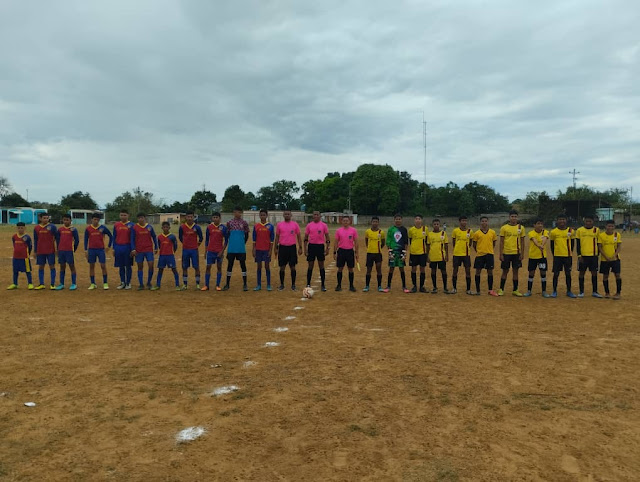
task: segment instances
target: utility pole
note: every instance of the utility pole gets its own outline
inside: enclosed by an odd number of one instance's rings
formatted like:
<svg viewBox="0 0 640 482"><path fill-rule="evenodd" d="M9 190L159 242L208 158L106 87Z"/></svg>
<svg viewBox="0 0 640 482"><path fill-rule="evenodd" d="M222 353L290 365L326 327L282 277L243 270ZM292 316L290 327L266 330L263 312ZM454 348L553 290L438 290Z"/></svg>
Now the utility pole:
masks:
<svg viewBox="0 0 640 482"><path fill-rule="evenodd" d="M575 192L576 186L577 174L579 174L581 173L574 168L573 170L568 173L572 174L573 184L573 188Z"/></svg>
<svg viewBox="0 0 640 482"><path fill-rule="evenodd" d="M423 195L424 206L426 207L426 200L427 178L427 129L426 131L427 122L425 121L424 110L423 113L423 118L422 122L423 132L423 143L424 165L424 184L423 191L422 195Z"/></svg>

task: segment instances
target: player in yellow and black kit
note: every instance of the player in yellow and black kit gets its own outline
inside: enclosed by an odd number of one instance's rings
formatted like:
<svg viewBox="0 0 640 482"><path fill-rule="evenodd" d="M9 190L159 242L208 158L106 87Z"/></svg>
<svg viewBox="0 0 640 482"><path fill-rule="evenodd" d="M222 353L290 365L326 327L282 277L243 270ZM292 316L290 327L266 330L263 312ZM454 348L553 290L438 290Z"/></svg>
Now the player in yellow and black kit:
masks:
<svg viewBox="0 0 640 482"><path fill-rule="evenodd" d="M571 298L578 298L571 290L572 279L571 281L572 257L574 246L575 233L573 229L567 226L567 217L562 214L557 216L556 222L556 226L550 233L551 250L553 255L553 292L550 297L557 298L557 288L559 275L561 271L565 272L567 292L567 296Z"/></svg>
<svg viewBox="0 0 640 482"><path fill-rule="evenodd" d="M423 217L417 214L414 219L414 225L408 231L410 250L410 259L412 286L411 293L417 293L417 267L420 266L420 292L425 293L427 292L424 286L425 282L425 271L427 259L426 241L428 230L423 224Z"/></svg>
<svg viewBox="0 0 640 482"><path fill-rule="evenodd" d="M592 296L596 298L603 298L598 292L597 283L598 261L598 249L597 245L600 232L599 228L594 226L594 218L590 215L584 216L584 226L576 229L576 249L578 258L579 278L579 294L577 295L580 299L584 297L585 277L586 271L589 270L591 274L592 284Z"/></svg>
<svg viewBox="0 0 640 482"><path fill-rule="evenodd" d="M542 296L546 298L551 297L546 291L547 280L546 282L546 275L548 267L546 250L546 246L549 239L549 231L545 229L542 219L536 219L534 223L534 229L528 233L529 241L529 251L528 270L529 274L528 281L528 291L522 295L526 297L531 297L534 278L536 269L540 270L542 289Z"/></svg>
<svg viewBox="0 0 640 482"><path fill-rule="evenodd" d="M523 297L522 293L518 290L518 273L521 266L524 253L524 245L525 229L518 221L518 212L512 209L509 214L509 222L501 227L500 234L500 256L502 272L500 287L497 293L501 297L504 293L504 289L510 267L512 268L513 274L513 288L512 295L519 297Z"/></svg>
<svg viewBox="0 0 640 482"><path fill-rule="evenodd" d="M382 274L381 270L382 258L382 249L385 245L385 233L379 227L379 216L373 216L371 220L371 227L365 231L366 261L366 284L363 290L364 292L368 292L371 278L371 274L374 263L376 267L378 291L383 292L382 283Z"/></svg>
<svg viewBox="0 0 640 482"><path fill-rule="evenodd" d="M440 229L440 219L434 219L432 223L433 230L427 234L428 256L429 263L431 270L431 276L433 287L431 293L435 294L438 292L437 287L437 270L440 269L444 288L444 294L451 294L447 287L447 277L446 264L449 258L448 243L448 238L446 232Z"/></svg>
<svg viewBox="0 0 640 482"><path fill-rule="evenodd" d="M603 274L603 283L605 291L605 298L610 298L609 283L609 272L612 271L615 276L617 289L613 299L620 299L621 287L621 264L619 255L622 241L620 233L615 231L615 224L613 220L606 221L606 231L600 234L598 240L598 246L601 257L600 262L600 273Z"/></svg>
<svg viewBox="0 0 640 482"><path fill-rule="evenodd" d="M471 229L467 227L468 218L465 216L459 216L459 227L453 229L452 233L453 253L453 265L452 284L453 286L452 293L457 293L457 276L458 270L461 265L465 267L466 288L466 292L469 296L475 294L471 289L471 275L470 246L473 233Z"/></svg>

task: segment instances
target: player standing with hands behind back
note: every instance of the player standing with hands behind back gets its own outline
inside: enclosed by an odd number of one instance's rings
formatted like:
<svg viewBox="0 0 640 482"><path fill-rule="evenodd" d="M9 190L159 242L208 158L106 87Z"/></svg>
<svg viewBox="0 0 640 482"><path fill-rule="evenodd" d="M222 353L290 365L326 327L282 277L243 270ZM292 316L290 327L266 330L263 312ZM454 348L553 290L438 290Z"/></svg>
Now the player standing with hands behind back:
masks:
<svg viewBox="0 0 640 482"><path fill-rule="evenodd" d="M342 219L342 227L336 230L335 237L334 257L338 269L337 276L337 285L334 291L342 291L341 286L344 266L347 266L349 274L349 290L355 293L354 280L354 274L353 269L358 259L358 250L357 241L358 237L357 230L350 225L351 221L350 217L344 216Z"/></svg>
<svg viewBox="0 0 640 482"><path fill-rule="evenodd" d="M292 215L291 210L286 209L283 214L284 216L284 221L279 222L276 228L275 243L275 256L278 260L280 281L279 292L284 290L285 267L289 264L291 273L291 288L294 292L296 289L295 280L296 282L296 266L299 255L302 255L302 243L300 227L297 222L291 220ZM296 252L296 243L298 247Z"/></svg>

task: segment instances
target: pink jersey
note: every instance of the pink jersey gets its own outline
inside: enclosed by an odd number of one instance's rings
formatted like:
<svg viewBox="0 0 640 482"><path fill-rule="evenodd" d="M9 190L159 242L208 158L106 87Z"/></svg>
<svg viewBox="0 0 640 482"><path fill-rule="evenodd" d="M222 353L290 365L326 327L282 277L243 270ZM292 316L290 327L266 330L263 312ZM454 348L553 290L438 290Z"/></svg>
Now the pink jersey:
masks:
<svg viewBox="0 0 640 482"><path fill-rule="evenodd" d="M336 230L335 237L338 243L338 248L343 249L351 250L353 249L358 238L357 230L351 226L349 227L342 227Z"/></svg>
<svg viewBox="0 0 640 482"><path fill-rule="evenodd" d="M301 232L298 224L294 221L282 221L277 224L276 233L279 237L279 245L286 246L291 246L296 244L297 236Z"/></svg>
<svg viewBox="0 0 640 482"><path fill-rule="evenodd" d="M306 225L305 231L305 235L307 235L309 244L325 244L325 235L328 234L328 227L324 222L320 221L318 222L311 222Z"/></svg>

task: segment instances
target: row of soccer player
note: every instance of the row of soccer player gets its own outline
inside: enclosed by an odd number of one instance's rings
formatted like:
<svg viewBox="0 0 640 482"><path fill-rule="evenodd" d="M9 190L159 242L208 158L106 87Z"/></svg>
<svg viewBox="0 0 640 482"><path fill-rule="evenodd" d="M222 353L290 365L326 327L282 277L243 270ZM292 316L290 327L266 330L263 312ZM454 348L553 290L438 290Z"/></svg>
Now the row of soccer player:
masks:
<svg viewBox="0 0 640 482"><path fill-rule="evenodd" d="M592 279L592 297L602 297L597 290L598 264L603 277L605 296L610 296L608 280L611 271L617 280L614 298L619 298L621 289L620 262L621 237L610 220L603 232L594 226L593 217L585 216L585 226L574 230L566 225L566 217L558 216L556 227L550 233L539 219L527 236L516 211L512 211L506 224L497 233L488 227L488 217L481 218L481 228L475 232L467 227L468 219L462 216L452 234L453 265L452 288L448 289L446 264L449 260L449 238L437 219L433 219L431 231L424 225L422 215L415 216L414 225L407 230L400 215L394 216L394 224L385 233L379 226L379 219L375 216L365 234L366 272L364 292L368 291L374 265L376 269L378 292L390 292L394 270L399 268L403 292L428 292L425 287L426 265L431 269L432 293L437 293L437 271L440 270L445 294L457 293L457 274L461 265L465 270L467 294L480 295L481 270L486 269L489 295L502 296L510 269L513 274L513 296L531 296L536 269L540 271L543 297L556 297L559 274L564 271L568 297L583 297L585 272L590 271ZM90 265L91 289L96 289L95 264L100 264L103 276L103 288L108 289L105 251L113 246L115 263L120 275L119 289L131 289L132 265L137 262L138 290L144 290L144 262L147 261L147 289L160 289L164 268L172 269L177 290L187 289L189 268L194 267L196 289L209 290L212 265L217 267L216 290L228 290L235 260L239 262L243 280L243 290L248 291L246 269L246 243L249 237L249 227L238 207L229 223L221 224L220 213L214 213L203 237L202 228L195 223L193 213L187 213L185 222L180 225L177 239L171 232L169 223L162 223L162 233L157 236L143 213L137 216L137 223L129 222L129 213L123 210L111 233L96 214L84 234L85 255ZM327 224L321 221L319 212L314 212L312 221L306 225L303 242L299 224L291 220L291 211L284 211L284 220L275 226L267 221L268 211L260 210L260 221L252 229L252 254L257 264L257 291L262 289L262 271L264 266L267 290L271 290L271 257L277 258L280 278L279 290L284 290L285 267L290 266L291 288L295 291L297 256L304 254L308 261L307 286L311 283L314 266L318 261L322 291L326 291L324 262L331 249L331 240ZM69 216L64 216L62 227L56 228L45 213L34 230L34 242L40 282L34 289L44 289L44 266L49 263L51 274L50 289L64 290L66 267L71 271L71 289L76 289L75 252L79 244L79 235ZM334 235L333 254L338 269L336 291L341 291L343 271L347 267L350 291L354 291L354 267L359 265L358 232L350 224L350 219L345 217ZM14 280L8 289L17 289L19 272L26 272L30 289L32 288L30 264L31 240L21 222L13 239ZM525 239L529 239L528 266L528 290L522 294L518 288L518 275L525 252ZM571 271L574 250L578 254L580 291L576 296L571 290ZM493 288L494 250L498 240L502 274L498 291ZM547 248L553 255L553 291L548 295L546 286ZM206 270L204 287L200 288L199 248L204 239ZM386 288L382 286L382 256L384 247L388 249L389 269ZM182 283L179 276L174 253L178 249L178 239L182 243ZM475 251L475 291L471 290L471 250ZM407 261L411 269L412 289L407 288L404 268ZM223 258L226 250L228 263L225 284L221 287ZM55 286L55 259L56 247L60 269L60 283ZM154 255L159 253L158 274L154 285Z"/></svg>

